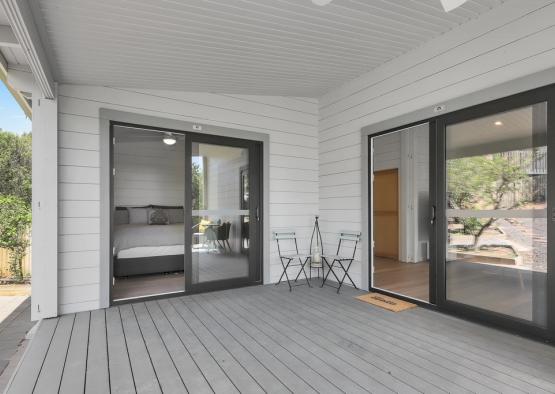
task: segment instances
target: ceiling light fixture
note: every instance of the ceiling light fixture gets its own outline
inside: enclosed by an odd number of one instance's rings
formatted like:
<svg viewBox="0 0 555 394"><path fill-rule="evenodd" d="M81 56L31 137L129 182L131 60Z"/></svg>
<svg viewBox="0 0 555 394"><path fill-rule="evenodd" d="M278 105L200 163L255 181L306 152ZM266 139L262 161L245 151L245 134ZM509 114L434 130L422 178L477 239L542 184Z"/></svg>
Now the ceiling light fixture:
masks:
<svg viewBox="0 0 555 394"><path fill-rule="evenodd" d="M503 122L498 120L499 121L495 121L494 124L496 126L502 126L503 124Z"/></svg>
<svg viewBox="0 0 555 394"><path fill-rule="evenodd" d="M174 145L177 141L175 137L174 137L172 133L166 133L163 139L164 144L171 146Z"/></svg>
<svg viewBox="0 0 555 394"><path fill-rule="evenodd" d="M445 12L449 12L459 7L464 4L467 0L441 0L441 3L445 11Z"/></svg>
<svg viewBox="0 0 555 394"><path fill-rule="evenodd" d="M459 7L469 0L440 0L441 3L445 12L449 12ZM334 0L312 0L312 3L319 6L324 6L329 4Z"/></svg>
<svg viewBox="0 0 555 394"><path fill-rule="evenodd" d="M330 3L331 3L332 0L312 0L312 3L319 6L324 6Z"/></svg>

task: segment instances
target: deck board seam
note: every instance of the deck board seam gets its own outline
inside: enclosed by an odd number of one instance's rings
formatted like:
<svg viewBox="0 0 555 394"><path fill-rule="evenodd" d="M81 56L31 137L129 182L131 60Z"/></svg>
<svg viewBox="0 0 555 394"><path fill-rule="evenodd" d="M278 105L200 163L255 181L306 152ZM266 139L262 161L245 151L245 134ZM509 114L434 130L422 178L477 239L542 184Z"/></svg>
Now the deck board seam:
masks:
<svg viewBox="0 0 555 394"><path fill-rule="evenodd" d="M352 364L353 363L344 359L344 358L330 352L332 351L325 348L320 344L317 343L312 339L304 334L303 331L297 329L282 322L278 319L270 315L268 316L273 320L280 322L280 324L294 331L301 336L316 346L332 354L332 356L356 370L361 374L367 374L368 372L363 370ZM373 377L370 378L377 384L389 390L392 390L385 384ZM397 378L393 377L397 381L401 384L412 388L419 393L419 390ZM377 370L381 370L385 375L387 372L382 370L373 364L369 363L365 360L361 359L365 362L374 366ZM342 349L345 351L356 357L358 357L357 355L351 352L346 349ZM265 312L265 310L261 308L255 307L262 312ZM245 306L241 306L247 311L250 312L251 310L246 308ZM252 305L245 301L245 305ZM346 378L351 379L350 377L343 374Z"/></svg>
<svg viewBox="0 0 555 394"><path fill-rule="evenodd" d="M191 297L192 301L194 302L217 324L232 338L245 350L265 369L280 382L283 386L289 390L292 394L293 392L276 374L266 367L266 365L238 340L225 326L221 324L199 303L198 303L194 297Z"/></svg>
<svg viewBox="0 0 555 394"><path fill-rule="evenodd" d="M382 321L393 324L389 318L382 317L387 315L382 310L377 310L373 311L379 314L378 318ZM322 307L325 307L324 303L328 301L328 298L325 298L318 294L311 294L310 297L312 299L317 299L321 300ZM511 367L503 363L503 361L493 360L484 356L479 356L481 357L495 363L497 363L507 368L514 370L514 367ZM453 346L458 349L465 354L465 349L462 349L458 346L442 339L441 341L447 346ZM553 383L543 378L523 372L529 377L533 377L546 383L552 385ZM354 312L347 312L352 314L354 319L360 319L360 316ZM539 387L535 384L530 384L537 387L542 390L549 391L549 389ZM347 305L345 300L342 298L340 305ZM468 360L479 364L480 362L464 357ZM360 304L360 308L357 308L357 311L361 311L364 304ZM497 371L502 374L507 374L506 372L500 371L497 368ZM405 328L410 331L414 326L413 324L411 328L407 327ZM488 367L494 369L491 364L487 364ZM340 313L348 313L340 309ZM468 345L474 347L478 345L470 344ZM420 329L425 330L424 326L419 328ZM524 379L517 379L523 381L527 381ZM422 332L422 335L425 335L425 332ZM410 315L415 317L415 314ZM515 361L511 358L508 358L513 361ZM418 340L421 341L420 337Z"/></svg>
<svg viewBox="0 0 555 394"><path fill-rule="evenodd" d="M153 319L149 309L147 305L145 304L144 304L148 315L151 320L156 332L160 339L168 356L172 362L173 365L181 381L187 392L188 393L190 393L190 390L188 389L186 384L184 380L179 371L179 369L176 364L175 361L172 356L170 351L168 350L167 345L162 336L158 328Z"/></svg>
<svg viewBox="0 0 555 394"><path fill-rule="evenodd" d="M87 312L89 317L88 321L87 336L86 335L87 340L85 356L85 361L84 359L85 366L84 383L83 390L83 394L85 394L86 393L87 381L88 359L89 355L90 335L90 329L92 317L92 313L89 311Z"/></svg>
<svg viewBox="0 0 555 394"><path fill-rule="evenodd" d="M439 367L451 372L456 375L458 371L454 371L446 366L433 361L429 360L424 356L409 350L405 348L404 350L412 354L416 358L424 360L429 363L436 365ZM486 385L480 382L473 378L467 377L469 376L464 376L464 378L477 384L482 385L495 392L499 392L494 388ZM443 379L446 378L435 372L435 370L431 368L425 368L429 372ZM336 331L344 329L340 326L332 322L327 324L333 325ZM388 344L395 346L397 346L389 340L383 339L381 337L381 340ZM466 390L472 390L468 387L462 386L457 384L461 389ZM309 313L313 313L310 309L308 304L305 308ZM265 294L261 298L268 300ZM410 359L402 358L407 361L410 362ZM356 333L350 334L356 336ZM388 350L384 347L381 347L385 350ZM318 317L316 314L315 316L317 319ZM322 313L326 313L323 310Z"/></svg>
<svg viewBox="0 0 555 394"><path fill-rule="evenodd" d="M69 339L67 345L67 347L65 353L64 361L62 366L62 370L60 374L60 379L58 383L58 387L57 392L59 393L61 386L62 382L68 355L69 350L70 346L76 319L76 314L73 314L72 326L69 335Z"/></svg>
<svg viewBox="0 0 555 394"><path fill-rule="evenodd" d="M263 392L267 392L265 388L259 383L251 373L236 357L222 342L206 325L190 308L182 299L182 297L178 298L178 299L197 319L227 352L237 363L251 378L260 388Z"/></svg>
<svg viewBox="0 0 555 394"><path fill-rule="evenodd" d="M316 392L318 391L308 382L299 375L293 370L284 362L271 353L267 348L267 347L262 344L255 338L251 335L244 329L240 326L232 319L225 315L215 304L211 306L218 311L223 317L229 321L234 325L248 337L254 342L256 343L278 362L280 363L292 373L304 382ZM206 299L202 293L199 297L206 300ZM291 356L296 358L293 354Z"/></svg>
<svg viewBox="0 0 555 394"><path fill-rule="evenodd" d="M157 300L156 303L158 306L161 312L164 316L175 333L177 337L184 347L195 365L200 372L213 393L215 393L215 391L210 382L207 378L203 370L202 369L198 364L195 358L191 353L191 352L187 345L186 345L178 334L177 330L169 318L168 318L166 313Z"/></svg>
<svg viewBox="0 0 555 394"><path fill-rule="evenodd" d="M110 356L108 342L108 329L107 318L106 309L103 310L104 314L104 326L105 330L106 348L106 363L107 369L108 375L107 373L108 381L108 387L111 394L112 392L111 382L110 375L111 377L110 361L109 363Z"/></svg>
<svg viewBox="0 0 555 394"><path fill-rule="evenodd" d="M126 352L132 379L135 392L136 393L138 392L137 391L134 373L130 357L129 352L127 341L127 338L125 334L125 330L123 324L123 320L121 316L121 311L119 307L119 306L114 307L117 308L121 326L122 334L124 340Z"/></svg>
<svg viewBox="0 0 555 394"><path fill-rule="evenodd" d="M498 373L504 375L509 378L513 378L508 373L495 368L490 364L482 364L485 362L474 360L465 355L463 356L459 354L459 356L463 358L469 362L478 366L481 365L494 370ZM418 341L423 341L432 345L436 345L431 343L430 343L421 338L412 335L411 331L407 326L406 330L408 331L407 335L410 335ZM501 381L497 378L495 378L488 376L490 378L499 381L500 383L508 385L520 390L523 389L516 387L512 384L505 381ZM544 388L540 387L533 383L525 382L532 386L534 386L538 389L545 391L549 391ZM380 318L380 322L386 322L389 327L392 323L387 319ZM443 349L453 354L453 351L445 348ZM448 347L451 345L447 342L444 346ZM460 352L465 353L463 349L459 349ZM469 367L466 367L468 369L475 370ZM522 381L524 380L515 378L517 380ZM324 300L325 299L321 299L323 304ZM435 354L431 349L430 352ZM480 371L476 371L477 373L481 373ZM321 303L322 307L325 306ZM318 298L320 296L314 296ZM423 332L421 335L425 335Z"/></svg>
<svg viewBox="0 0 555 394"><path fill-rule="evenodd" d="M410 387L416 391L420 391L418 388L405 381L400 377L393 374L388 370L376 364L356 353L352 351L347 347L344 347L343 350L351 355L356 358L367 364L373 366L377 370L381 371L382 373L391 375L394 379L400 383ZM407 374L412 376L417 379L425 381L423 378L404 368L396 364L396 367L403 370ZM446 391L435 384L431 382L426 381L429 385L433 386L442 391ZM336 345L336 346L341 347L341 344L336 341L332 341L329 337L325 338ZM332 333L335 335L341 340L349 341L342 336L340 336L337 332ZM309 329L306 324L299 322L295 323ZM367 373L368 372L356 367L355 367L363 373ZM394 364L391 362L386 360L385 363L390 364ZM364 351L370 352L369 348ZM385 351L388 349L381 348ZM380 346L374 345L378 348ZM387 383L381 383L385 385Z"/></svg>
<svg viewBox="0 0 555 394"><path fill-rule="evenodd" d="M225 370L216 359L212 353L206 347L204 343L198 336L196 333L175 307L172 300L168 300L170 305L175 311L177 315L184 323L195 337L198 342L202 345L206 352L211 357L223 374L227 377L229 381L235 388L239 393L240 391L238 387Z"/></svg>
<svg viewBox="0 0 555 394"><path fill-rule="evenodd" d="M304 346L296 341L289 338L293 343L294 341L296 345L303 349L307 353L309 353L314 357L318 359L322 362L327 365L328 361L317 355L312 351L308 349ZM367 389L356 382L353 382L352 379L347 376L343 373L334 368L337 374L344 376L343 377L347 380L349 380L360 388L364 391L369 392ZM265 324L269 326L272 327L271 323L264 321L264 325ZM337 386L336 386L339 390L344 391L344 390ZM225 302L225 299L221 298L223 299L221 300ZM244 309L248 311L247 309L243 308Z"/></svg>
<svg viewBox="0 0 555 394"><path fill-rule="evenodd" d="M241 316L236 312L233 312L238 315L240 319L245 321L245 323L262 334L263 335L271 340L278 346L281 348L291 356L299 361L299 363L306 364L306 363L279 342L275 341L272 337L259 327L258 327L245 318ZM333 384L333 382L329 381L326 377L316 370L309 365L307 367L316 374L320 376L322 379L327 381L338 390L341 391L341 389ZM207 294L205 295L213 298L218 301L220 300L213 294ZM219 308L222 313L228 315L224 311ZM228 308L231 310L233 308Z"/></svg>
<svg viewBox="0 0 555 394"><path fill-rule="evenodd" d="M44 363L49 352L56 330L57 330L60 319L58 317L56 323L56 324L49 341L49 344L46 351L44 355L44 357L41 363L41 366L35 378L35 382L34 382L32 391L34 394L36 387L36 385L38 381L44 365Z"/></svg>
<svg viewBox="0 0 555 394"><path fill-rule="evenodd" d="M149 358L150 363L155 376L157 381L158 386L163 393L163 390L156 369L152 360L152 357L149 350L145 339L143 333L141 326L139 323L134 306L136 304L132 304L130 309L133 313L134 318L138 328L141 335L141 338L144 344L145 349ZM135 386L135 392L136 390L136 385L132 365L128 351L128 355L130 364L130 369L131 369ZM127 338L126 340L126 347L127 345ZM124 338L125 336L125 330L124 332ZM119 306L118 309L119 311Z"/></svg>

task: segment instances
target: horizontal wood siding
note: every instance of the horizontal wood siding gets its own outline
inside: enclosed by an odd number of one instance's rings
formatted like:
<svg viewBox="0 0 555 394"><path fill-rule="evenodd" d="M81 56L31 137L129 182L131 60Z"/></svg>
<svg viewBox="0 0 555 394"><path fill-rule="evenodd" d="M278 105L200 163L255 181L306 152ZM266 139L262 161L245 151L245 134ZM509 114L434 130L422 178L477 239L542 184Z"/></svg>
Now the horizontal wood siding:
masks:
<svg viewBox="0 0 555 394"><path fill-rule="evenodd" d="M137 90L87 86L61 85L59 89L59 232L59 294L60 314L99 308L100 191L99 193L99 108L105 108L270 134L270 140L270 202L270 228L293 227L297 229L303 246L308 243L314 214L318 211L318 138L317 130L318 116L317 99L270 97ZM276 280L280 273L274 242L270 247L271 280Z"/></svg>
<svg viewBox="0 0 555 394"><path fill-rule="evenodd" d="M555 34L555 5L553 1L541 0L526 1L509 1L489 12L427 43L324 95L319 102L320 213L322 217L321 224L325 245L329 248L335 247L336 241L333 234L342 229L367 230L361 228L361 206L368 201L362 201L361 176L368 170L361 167L361 128L370 125L429 107L431 117L433 106L446 101L544 70L555 66L555 47L553 41ZM367 278L361 278L360 254L352 271L357 282L367 285Z"/></svg>

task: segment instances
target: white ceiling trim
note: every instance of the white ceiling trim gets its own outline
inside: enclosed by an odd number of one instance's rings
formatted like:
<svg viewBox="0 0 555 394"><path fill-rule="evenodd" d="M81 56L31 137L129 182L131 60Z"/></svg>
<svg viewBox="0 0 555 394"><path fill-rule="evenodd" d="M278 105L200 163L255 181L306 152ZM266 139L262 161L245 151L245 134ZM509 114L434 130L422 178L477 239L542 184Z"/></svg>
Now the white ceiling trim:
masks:
<svg viewBox="0 0 555 394"><path fill-rule="evenodd" d="M54 99L54 81L36 26L27 0L2 0L1 3L12 27L15 36L22 47L25 55L38 85L45 98Z"/></svg>

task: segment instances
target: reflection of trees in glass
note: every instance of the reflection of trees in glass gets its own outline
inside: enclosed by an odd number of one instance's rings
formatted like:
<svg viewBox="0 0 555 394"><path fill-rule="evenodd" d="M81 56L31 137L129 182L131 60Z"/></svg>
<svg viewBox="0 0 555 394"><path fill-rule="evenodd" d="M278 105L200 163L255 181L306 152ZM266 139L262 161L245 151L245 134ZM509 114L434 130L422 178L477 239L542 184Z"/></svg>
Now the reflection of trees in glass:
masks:
<svg viewBox="0 0 555 394"><path fill-rule="evenodd" d="M204 175L203 170L200 164L193 162L192 165L192 201L193 209L196 210L204 209Z"/></svg>
<svg viewBox="0 0 555 394"><path fill-rule="evenodd" d="M530 181L529 177L525 170L530 166L522 162L521 158L516 160L509 154L498 153L489 155L451 159L447 161L447 175L448 207L454 209L469 209L474 210L495 209L510 209L515 208L530 200L529 193L525 192ZM496 218L456 218L455 222L463 225L462 233L474 236L473 248L476 247L481 236L494 222Z"/></svg>
<svg viewBox="0 0 555 394"><path fill-rule="evenodd" d="M192 210L200 210L205 209L205 193L204 176L204 172L202 162L202 157L196 157L198 158L193 158L193 160L197 159L201 163L193 161L192 164ZM195 229L200 223L203 217L194 215L192 218L192 224Z"/></svg>

